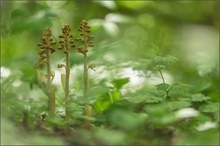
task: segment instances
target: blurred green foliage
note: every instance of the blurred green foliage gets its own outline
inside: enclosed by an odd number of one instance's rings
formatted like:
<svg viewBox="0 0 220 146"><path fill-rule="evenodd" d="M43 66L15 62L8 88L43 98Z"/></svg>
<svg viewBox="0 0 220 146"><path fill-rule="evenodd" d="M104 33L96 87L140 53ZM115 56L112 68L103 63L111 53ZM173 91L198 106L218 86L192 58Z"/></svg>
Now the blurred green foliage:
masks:
<svg viewBox="0 0 220 146"><path fill-rule="evenodd" d="M72 145L194 145L219 145L218 137L219 133L219 50L219 1L131 1L121 0L103 1L93 0L83 1L79 0L69 1L39 1L35 0L23 1L13 1L1 0L1 102L2 144L43 145L65 144ZM47 119L43 125L39 121L42 117L42 113L47 112L47 98L36 79L36 69L38 49L37 45L44 29L48 27L52 29L54 39L57 41L62 27L68 23L72 28L72 36L77 37L77 29L82 19L86 19L91 26L92 32L95 37L95 46L89 53L89 61L97 66L95 71L89 70L90 86L89 99L83 98L82 93L82 67L83 61L81 55L71 50L71 66L70 95L74 102L70 105L73 118L67 122L63 119L65 107L60 75L64 72L56 67L58 63L63 62L65 56L57 51L52 58L52 67L55 71L56 100L57 110L55 119ZM88 101L94 109L92 118L84 116L85 109L84 105ZM83 124L85 120L89 120L92 124L92 130L85 130ZM65 134L65 126L68 122L72 134ZM164 84L159 71L161 71L165 81Z"/></svg>

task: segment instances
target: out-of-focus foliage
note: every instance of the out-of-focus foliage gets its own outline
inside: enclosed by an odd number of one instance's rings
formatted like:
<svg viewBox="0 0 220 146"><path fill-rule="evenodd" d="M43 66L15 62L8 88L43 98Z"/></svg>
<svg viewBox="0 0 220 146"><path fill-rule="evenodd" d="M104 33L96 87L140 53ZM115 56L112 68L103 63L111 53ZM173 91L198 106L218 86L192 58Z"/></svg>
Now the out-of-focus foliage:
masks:
<svg viewBox="0 0 220 146"><path fill-rule="evenodd" d="M3 0L0 5L1 9L1 125L2 144L39 145L61 145L65 144L72 145L206 145L219 145L219 49L219 1L135 1L123 0L101 1L91 0L85 1L79 0L69 1L39 1L35 0L23 1L11 1ZM50 120L47 115L47 98L37 81L36 67L38 58L38 51L37 44L40 40L43 30L48 27L52 29L54 41L58 41L61 30L65 24L71 25L73 38L78 36L78 27L83 19L87 20L95 37L94 41L96 45L88 54L88 60L91 64L96 66L95 71L89 70L89 99L83 98L83 57L73 49L70 51L71 55L70 62L71 67L70 88L70 96L73 101L70 105L72 117L69 121L64 120L65 112L64 94L60 76L65 72L57 68L57 64L64 62L64 55L58 51L51 57L51 67L55 72L53 83L56 88L56 116ZM93 113L92 117L85 116L85 103L90 103L93 108ZM86 119L91 122L93 128L86 130L83 126ZM70 125L70 134L65 131L66 124Z"/></svg>

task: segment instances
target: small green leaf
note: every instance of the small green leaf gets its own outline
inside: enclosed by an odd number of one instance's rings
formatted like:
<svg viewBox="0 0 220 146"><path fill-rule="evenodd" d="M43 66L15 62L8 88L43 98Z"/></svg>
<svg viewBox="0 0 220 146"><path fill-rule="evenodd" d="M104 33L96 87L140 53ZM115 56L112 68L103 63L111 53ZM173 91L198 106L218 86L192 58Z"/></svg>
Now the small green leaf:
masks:
<svg viewBox="0 0 220 146"><path fill-rule="evenodd" d="M151 96L147 97L145 102L148 103L157 103L161 102L165 100L165 98L161 97L154 96Z"/></svg>
<svg viewBox="0 0 220 146"><path fill-rule="evenodd" d="M156 65L154 68L154 70L161 70L166 69L166 66L164 65Z"/></svg>
<svg viewBox="0 0 220 146"><path fill-rule="evenodd" d="M110 100L97 100L94 104L94 110L97 112L102 112L109 108L111 104Z"/></svg>
<svg viewBox="0 0 220 146"><path fill-rule="evenodd" d="M110 91L109 94L111 98L111 99L113 102L112 103L119 100L121 97L121 92L119 91Z"/></svg>
<svg viewBox="0 0 220 146"><path fill-rule="evenodd" d="M183 97L188 96L190 88L192 87L190 86L188 86L184 84L174 84L170 87L169 92L169 96L176 98L179 97Z"/></svg>
<svg viewBox="0 0 220 146"><path fill-rule="evenodd" d="M121 97L121 93L118 91L111 91L107 92L103 94L99 97L98 98L94 104L94 108L96 112L102 112L108 109L110 106L112 104L119 100Z"/></svg>
<svg viewBox="0 0 220 146"><path fill-rule="evenodd" d="M205 101L210 100L210 97L204 96L205 95L198 93L200 94L196 94L192 95L192 102L201 102Z"/></svg>
<svg viewBox="0 0 220 146"><path fill-rule="evenodd" d="M117 88L115 89L119 89L118 90L122 88L122 86L128 83L129 82L129 78L120 78L122 79L117 79L112 81L113 85Z"/></svg>
<svg viewBox="0 0 220 146"><path fill-rule="evenodd" d="M166 91L170 86L171 85L167 84L162 83L157 85L156 84L157 90L159 90Z"/></svg>
<svg viewBox="0 0 220 146"><path fill-rule="evenodd" d="M168 102L168 105L169 109L173 111L174 110L175 110L187 107L191 106L191 103L186 101L170 101L172 102Z"/></svg>

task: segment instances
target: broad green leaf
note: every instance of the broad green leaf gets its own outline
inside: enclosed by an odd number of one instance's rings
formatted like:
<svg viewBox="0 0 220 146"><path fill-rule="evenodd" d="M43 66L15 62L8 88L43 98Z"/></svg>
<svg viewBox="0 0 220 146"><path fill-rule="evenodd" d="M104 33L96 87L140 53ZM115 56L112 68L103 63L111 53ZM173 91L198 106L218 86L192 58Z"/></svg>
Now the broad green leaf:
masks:
<svg viewBox="0 0 220 146"><path fill-rule="evenodd" d="M137 96L126 97L124 98L130 102L135 103L141 103L145 101L146 99L147 98L143 95L139 95Z"/></svg>
<svg viewBox="0 0 220 146"><path fill-rule="evenodd" d="M173 97L174 98L183 97L188 96L190 88L191 87L180 84L174 84L170 87L169 92L169 96Z"/></svg>
<svg viewBox="0 0 220 146"><path fill-rule="evenodd" d="M205 96L202 94L199 93L197 94L192 95L192 102L201 102L205 101L210 100L210 97Z"/></svg>
<svg viewBox="0 0 220 146"><path fill-rule="evenodd" d="M156 104L146 105L146 107L144 108L146 112L150 114L151 115L157 116L161 116L168 113L169 110L168 107L167 103L160 103Z"/></svg>
<svg viewBox="0 0 220 146"><path fill-rule="evenodd" d="M204 105L199 108L200 111L205 113L209 113L218 112L219 110L219 103L210 103L205 105Z"/></svg>
<svg viewBox="0 0 220 146"><path fill-rule="evenodd" d="M102 112L109 108L111 104L110 100L98 100L94 103L94 107L93 105L95 111L98 112Z"/></svg>
<svg viewBox="0 0 220 146"><path fill-rule="evenodd" d="M109 89L107 87L103 86L97 86L95 87L94 87L90 89L89 88L88 94L90 97L90 99L95 99L104 94L108 92Z"/></svg>
<svg viewBox="0 0 220 146"><path fill-rule="evenodd" d="M109 119L110 123L117 127L128 130L132 130L132 129L140 127L143 123L144 124L145 117L144 117L141 115L134 113L134 112L123 109L119 109L115 108L117 109L112 109L109 114L108 117L108 121Z"/></svg>
<svg viewBox="0 0 220 146"><path fill-rule="evenodd" d="M201 92L206 90L210 88L212 84L210 81L203 81L205 82L200 82L196 84L195 89L197 92Z"/></svg>
<svg viewBox="0 0 220 146"><path fill-rule="evenodd" d="M117 79L112 81L113 85L117 88L115 89L119 89L118 90L122 88L122 86L128 83L129 82L129 78L120 78L122 79Z"/></svg>
<svg viewBox="0 0 220 146"><path fill-rule="evenodd" d="M164 114L163 117L162 115L160 119L155 121L156 123L161 124L168 124L174 122L178 120L174 113L167 113L169 114Z"/></svg>
<svg viewBox="0 0 220 146"><path fill-rule="evenodd" d="M166 103L158 103L160 104L151 105L153 104L146 105L145 110L148 114L148 116L149 122L153 122L151 123L162 125L171 123L176 121L177 120L177 116L176 118L175 113L170 111L169 109L169 105Z"/></svg>
<svg viewBox="0 0 220 146"><path fill-rule="evenodd" d="M112 102L118 101L121 97L121 92L119 91L110 91L109 93L111 101L114 101Z"/></svg>
<svg viewBox="0 0 220 146"><path fill-rule="evenodd" d="M29 82L33 80L36 76L36 72L35 68L31 63L25 62L21 62L19 65L20 69L23 74L22 80L25 81Z"/></svg>
<svg viewBox="0 0 220 146"><path fill-rule="evenodd" d="M148 96L146 99L145 103L157 103L161 102L165 100L166 99L162 97L152 96Z"/></svg>
<svg viewBox="0 0 220 146"><path fill-rule="evenodd" d="M186 101L172 101L167 103L170 110L173 110L171 111L183 108L190 106L191 106L191 103Z"/></svg>
<svg viewBox="0 0 220 146"><path fill-rule="evenodd" d="M171 85L167 84L162 83L157 85L156 84L157 90L159 90L166 91L170 86Z"/></svg>
<svg viewBox="0 0 220 146"><path fill-rule="evenodd" d="M14 9L11 13L11 17L14 19L16 19L18 17L24 17L26 13L27 14L29 13L23 8L16 8L18 9Z"/></svg>
<svg viewBox="0 0 220 146"><path fill-rule="evenodd" d="M101 95L96 101L94 104L94 107L95 111L100 112L102 112L106 110L110 107L110 105L117 101L121 98L121 94L120 91L110 91L106 93Z"/></svg>

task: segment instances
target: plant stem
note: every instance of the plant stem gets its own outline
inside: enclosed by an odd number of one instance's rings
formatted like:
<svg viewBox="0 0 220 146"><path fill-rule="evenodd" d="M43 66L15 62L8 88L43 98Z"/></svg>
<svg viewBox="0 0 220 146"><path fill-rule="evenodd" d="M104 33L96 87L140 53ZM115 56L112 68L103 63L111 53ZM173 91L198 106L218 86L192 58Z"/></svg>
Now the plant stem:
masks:
<svg viewBox="0 0 220 146"><path fill-rule="evenodd" d="M67 52L66 55L66 74L65 89L65 97L66 109L65 107L66 115L66 119L69 119L70 117L70 113L69 106L70 102L69 93L69 83L70 69L69 56L69 52ZM68 48L67 49L68 51Z"/></svg>
<svg viewBox="0 0 220 146"><path fill-rule="evenodd" d="M84 97L88 96L87 95L88 87L88 71L87 58L87 54L84 54Z"/></svg>
<svg viewBox="0 0 220 146"><path fill-rule="evenodd" d="M163 82L165 85L165 81L161 70L159 69L158 69Z"/></svg>
<svg viewBox="0 0 220 146"><path fill-rule="evenodd" d="M84 99L85 97L88 98L87 96L88 88L89 88L88 83L88 70L87 59L87 55L85 52L84 57ZM86 103L85 110L86 110L85 112L85 116L90 117L92 116L92 107L88 104L90 103ZM86 129L90 129L91 127L90 122L91 121L87 120L85 122L85 127Z"/></svg>
<svg viewBox="0 0 220 146"><path fill-rule="evenodd" d="M48 99L49 116L52 117L54 117L55 113L55 95L54 91L55 92L53 88L52 90L51 81L51 73L50 58L50 52L48 49L47 54L47 88L49 101Z"/></svg>

